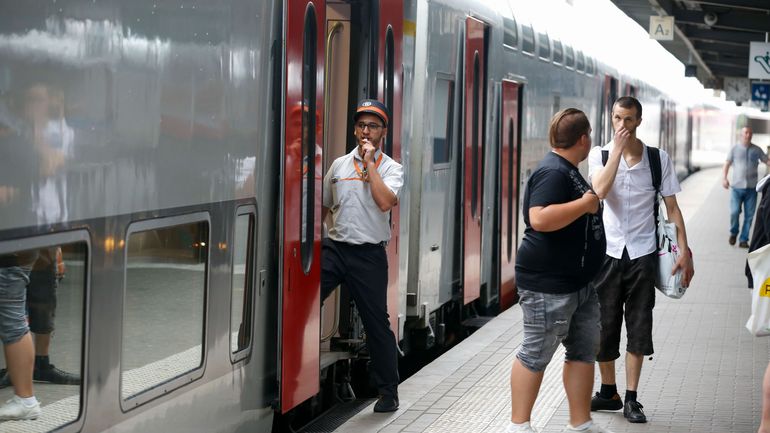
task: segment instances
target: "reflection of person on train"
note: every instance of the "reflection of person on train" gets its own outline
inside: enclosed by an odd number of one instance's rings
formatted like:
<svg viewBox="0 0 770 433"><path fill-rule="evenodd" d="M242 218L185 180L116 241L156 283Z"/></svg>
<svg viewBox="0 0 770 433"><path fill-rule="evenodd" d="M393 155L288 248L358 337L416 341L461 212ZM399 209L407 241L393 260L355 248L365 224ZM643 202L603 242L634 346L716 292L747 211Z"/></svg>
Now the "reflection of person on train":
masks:
<svg viewBox="0 0 770 433"><path fill-rule="evenodd" d="M549 135L552 151L545 156L528 180L523 200L525 233L517 254L516 278L523 317L524 338L512 366L510 379L512 408L511 419L507 432L535 432L530 423L532 411L546 369L560 343L566 347L563 378L570 411L568 431L609 432L592 421L589 410L596 354L599 345L600 321L598 297L591 281L601 265L606 246L599 199L576 168L589 154L591 147L591 127L586 115L578 109L568 108L555 114L551 121Z"/></svg>
<svg viewBox="0 0 770 433"><path fill-rule="evenodd" d="M40 405L34 395L33 386L34 346L26 319L26 287L29 282L30 271L37 258L36 252L25 252L0 256L0 339L2 340L8 374L12 377L14 396L5 403L0 409L0 420L22 420L37 419L41 413Z"/></svg>
<svg viewBox="0 0 770 433"><path fill-rule="evenodd" d="M35 357L33 379L38 382L74 385L80 384L80 376L61 370L49 362L49 351L52 335L55 328L54 323L57 301L56 293L60 279L64 277L64 264L61 258L61 248L46 248L40 250L29 276L26 301L30 331L34 334ZM0 388L10 386L13 380L7 373L0 377Z"/></svg>
<svg viewBox="0 0 770 433"><path fill-rule="evenodd" d="M380 146L386 136L389 117L385 105L375 100L362 100L354 115L354 133L358 146L346 155L337 158L331 165L323 181L323 220L330 211L332 223L327 238L323 240L321 273L322 301L341 283L349 290L358 309L367 335L367 344L371 357L380 397L374 407L374 412L389 412L397 410L399 405L397 389L399 379L398 375L397 342L391 329L387 309L387 289L388 267L385 245L390 238L389 212L398 202L398 193L403 184L402 166L383 153Z"/></svg>
<svg viewBox="0 0 770 433"><path fill-rule="evenodd" d="M607 239L606 258L594 281L600 301L602 326L600 349L597 357L601 375L601 389L592 397L591 410L623 410L624 417L631 423L645 423L647 419L641 403L637 401L637 392L644 356L653 354L652 326L655 301L654 277L657 271L655 204L658 198L653 183L647 145L637 138L636 131L642 120L642 106L636 98L625 96L615 101L612 110L612 122L615 133L613 141L602 147L595 147L589 156L589 178L595 191L605 204L603 216ZM689 251L683 216L676 200L676 193L681 190L671 158L664 150L659 149L661 173L659 193L663 196L668 219L676 225L679 248L683 251L671 272L682 272L682 285L687 288L694 274L693 262ZM616 385L615 362L620 356L619 348L624 317L627 337L626 356L626 389L624 401L620 399ZM606 165L603 161L602 151L608 151Z"/></svg>

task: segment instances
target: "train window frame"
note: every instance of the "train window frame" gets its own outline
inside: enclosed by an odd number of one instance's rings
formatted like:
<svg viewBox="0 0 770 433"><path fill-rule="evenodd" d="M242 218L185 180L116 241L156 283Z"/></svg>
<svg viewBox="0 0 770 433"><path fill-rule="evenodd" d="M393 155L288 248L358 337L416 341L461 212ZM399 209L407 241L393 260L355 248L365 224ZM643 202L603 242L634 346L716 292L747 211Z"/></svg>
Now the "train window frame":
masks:
<svg viewBox="0 0 770 433"><path fill-rule="evenodd" d="M515 16L512 15L511 17L503 17L503 26L504 30L503 37L503 47L513 50L518 50L518 43L519 39L518 28L517 22Z"/></svg>
<svg viewBox="0 0 770 433"><path fill-rule="evenodd" d="M543 61L547 62L551 62L551 49L550 38L547 32L537 32L537 40L538 38L537 46L538 58Z"/></svg>
<svg viewBox="0 0 770 433"><path fill-rule="evenodd" d="M127 412L135 409L157 398L174 392L202 378L207 364L208 352L208 320L210 273L210 254L207 254L204 266L203 294L201 340L201 354L200 365L193 369L147 388L126 397L123 396L123 350L124 330L126 311L126 302L128 258L128 253L130 236L137 233L202 223L206 225L208 247L206 251L210 251L212 231L211 216L207 210L187 214L149 219L131 222L126 229L125 240L123 247L123 281L121 305L120 336L120 346L118 395L122 411Z"/></svg>
<svg viewBox="0 0 770 433"><path fill-rule="evenodd" d="M303 159L306 163L307 171L303 168L302 194L301 194L299 231L300 255L302 270L305 275L309 274L313 263L315 232L315 216L316 190L315 186L316 126L317 102L316 98L318 83L316 77L317 73L317 19L314 7L308 7L305 13L303 32L303 61L301 82L302 90L302 131L309 130L308 134L303 133L301 138ZM310 71L306 76L306 70Z"/></svg>
<svg viewBox="0 0 770 433"><path fill-rule="evenodd" d="M552 39L552 45L553 43L552 52L552 60L554 64L559 65L563 65L564 61L564 47L562 43L559 39Z"/></svg>
<svg viewBox="0 0 770 433"><path fill-rule="evenodd" d="M521 49L524 54L534 57L536 50L536 39L534 30L531 24L527 23L522 25L521 32L522 45Z"/></svg>
<svg viewBox="0 0 770 433"><path fill-rule="evenodd" d="M590 56L586 56L586 75L593 76L595 72L595 63L594 58Z"/></svg>
<svg viewBox="0 0 770 433"><path fill-rule="evenodd" d="M446 126L445 130L446 138L445 146L446 150L446 160L437 161L436 156L435 129L433 135L432 150L432 165L433 171L445 170L451 168L451 163L455 154L453 147L454 142L453 137L454 132L455 100L455 77L448 73L438 72L435 79L436 89L441 85L447 85L447 109L445 118ZM435 128L436 120L435 115L432 121ZM437 114L441 110L435 109L433 115ZM437 90L434 93L434 103L435 101L435 95Z"/></svg>
<svg viewBox="0 0 770 433"><path fill-rule="evenodd" d="M229 343L231 363L236 364L249 358L253 345L253 325L255 321L255 310L256 294L259 289L256 278L258 237L257 233L258 221L258 214L256 205L250 203L236 207L235 213L235 222L232 227L231 240L232 250L231 259L230 319ZM245 216L249 217L247 231L246 253L244 271L244 289L245 298L241 315L241 325L247 329L248 343L241 349L233 350L233 321L234 317L233 310L235 302L234 294L235 266L235 254L238 237L236 229L239 218Z"/></svg>
<svg viewBox="0 0 770 433"><path fill-rule="evenodd" d="M64 231L42 234L33 234L27 237L0 241L0 255L22 251L38 249L61 245L83 244L85 249L84 284L83 289L81 343L80 353L81 359L81 379L77 417L71 421L57 426L52 430L61 431L82 431L85 419L85 404L89 387L87 372L89 368L89 362L86 349L90 346L90 319L92 261L93 247L89 231L85 229L78 230Z"/></svg>
<svg viewBox="0 0 770 433"><path fill-rule="evenodd" d="M565 45L564 67L571 70L575 70L575 51L573 47L569 45Z"/></svg>
<svg viewBox="0 0 770 433"><path fill-rule="evenodd" d="M575 70L579 73L584 73L585 71L585 57L582 51L583 50L576 50L575 57Z"/></svg>

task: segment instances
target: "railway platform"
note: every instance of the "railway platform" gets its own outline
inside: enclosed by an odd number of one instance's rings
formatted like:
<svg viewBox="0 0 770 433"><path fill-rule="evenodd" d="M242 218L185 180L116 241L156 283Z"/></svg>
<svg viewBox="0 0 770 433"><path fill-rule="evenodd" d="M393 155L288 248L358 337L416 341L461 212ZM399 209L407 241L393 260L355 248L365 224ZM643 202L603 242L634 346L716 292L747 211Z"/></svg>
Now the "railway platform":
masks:
<svg viewBox="0 0 770 433"><path fill-rule="evenodd" d="M678 200L685 217L690 245L694 253L696 274L693 283L680 301L657 296L653 334L656 353L644 363L638 397L648 417L647 424L631 424L624 419L622 411L593 413L594 420L615 432L672 432L752 433L757 431L761 409L761 383L770 355L770 338L754 338L744 327L750 311L750 295L744 275L745 249L727 245L729 192L721 187L721 169L711 168L695 173L683 181ZM465 432L504 433L510 417L509 375L511 364L522 338L521 309L516 305L492 320L465 340L400 385L400 410L391 414L375 414L370 404L340 427L336 432L435 432L440 433ZM568 421L568 409L561 378L564 352L562 347L548 367L533 413L532 423L539 432L562 432ZM619 391L625 390L624 361L623 356L617 361ZM594 390L598 390L599 378L597 367Z"/></svg>

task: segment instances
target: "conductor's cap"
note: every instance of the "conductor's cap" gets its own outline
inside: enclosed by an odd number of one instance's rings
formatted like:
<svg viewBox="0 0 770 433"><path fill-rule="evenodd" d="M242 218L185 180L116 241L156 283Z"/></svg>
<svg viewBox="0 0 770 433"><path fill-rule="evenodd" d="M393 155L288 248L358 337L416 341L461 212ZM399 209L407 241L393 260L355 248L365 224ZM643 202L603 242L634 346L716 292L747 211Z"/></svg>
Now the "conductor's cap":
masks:
<svg viewBox="0 0 770 433"><path fill-rule="evenodd" d="M388 110L386 106L378 100L369 99L365 99L360 101L358 105L355 113L353 117L354 120L357 120L360 115L366 113L375 115L380 118L383 122L385 127L389 126L388 125L389 119Z"/></svg>

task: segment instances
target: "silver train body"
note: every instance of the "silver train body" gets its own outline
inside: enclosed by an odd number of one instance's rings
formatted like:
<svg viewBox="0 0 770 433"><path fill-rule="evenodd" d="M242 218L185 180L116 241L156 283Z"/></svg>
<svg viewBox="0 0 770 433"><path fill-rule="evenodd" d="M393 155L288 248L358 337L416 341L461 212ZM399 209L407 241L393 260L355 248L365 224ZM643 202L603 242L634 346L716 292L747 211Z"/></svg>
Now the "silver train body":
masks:
<svg viewBox="0 0 770 433"><path fill-rule="evenodd" d="M493 1L408 0L354 1L293 0L149 1L59 0L55 2L0 0L0 257L60 247L66 271L57 288L56 331L50 359L62 368L82 374L82 385L35 384L45 414L39 421L0 423L0 431L123 432L228 432L281 430L274 418L298 411L314 414L327 404L341 364L361 361L362 332L347 302L336 297L320 311L318 272L321 233L319 180L331 160L352 148L350 110L357 99L376 96L392 104L390 150L404 166L406 179L394 217L394 237L389 246L391 274L389 305L393 327L406 356L454 343L477 320L509 307L516 301L512 267L523 228L518 204L527 177L548 150L548 121L556 110L571 106L584 110L592 121L595 145L608 141L608 101L631 90L646 107L641 139L669 150L682 177L690 171L692 125L688 109L641 80L633 79L572 47L573 66L567 65L567 43L562 44L563 61L553 61L557 44L517 15L517 6ZM302 142L300 158L293 154L292 139Z"/></svg>

